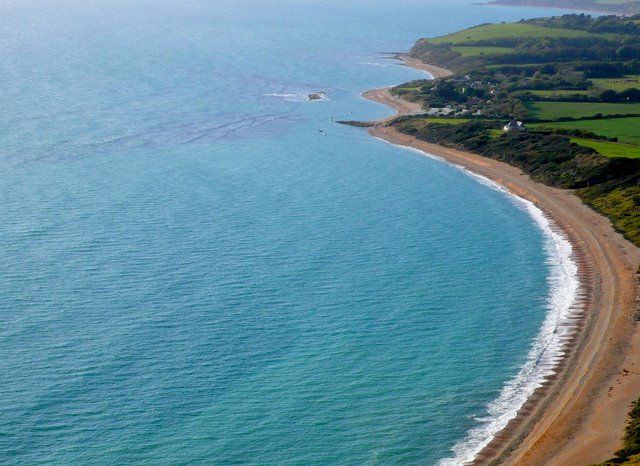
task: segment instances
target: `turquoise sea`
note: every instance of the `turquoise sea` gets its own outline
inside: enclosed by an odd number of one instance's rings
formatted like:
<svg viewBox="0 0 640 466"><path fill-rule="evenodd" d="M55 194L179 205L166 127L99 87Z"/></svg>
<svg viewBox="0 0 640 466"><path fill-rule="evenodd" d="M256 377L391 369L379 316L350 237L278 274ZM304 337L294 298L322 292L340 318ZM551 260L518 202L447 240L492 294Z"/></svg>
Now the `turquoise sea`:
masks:
<svg viewBox="0 0 640 466"><path fill-rule="evenodd" d="M361 130L332 124L331 118L370 119L389 115L391 110L361 99L361 91L424 76L384 57L383 53L408 50L417 38L443 34L475 24L557 14L558 10L479 6L471 0L180 0L24 0L0 2L0 464L415 464L460 463L482 445L534 385L554 343L550 341L569 271L562 247L533 208L451 165L374 139ZM308 102L306 94L325 91L327 100Z"/></svg>

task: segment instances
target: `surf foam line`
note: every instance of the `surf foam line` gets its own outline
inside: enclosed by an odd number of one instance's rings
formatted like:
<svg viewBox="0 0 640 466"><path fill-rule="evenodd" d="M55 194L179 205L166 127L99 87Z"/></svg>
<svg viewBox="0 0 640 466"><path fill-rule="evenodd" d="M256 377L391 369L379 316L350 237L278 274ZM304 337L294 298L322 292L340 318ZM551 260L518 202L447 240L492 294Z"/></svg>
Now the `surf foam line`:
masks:
<svg viewBox="0 0 640 466"><path fill-rule="evenodd" d="M580 286L578 275L578 266L574 260L573 247L565 233L532 202L514 194L504 187L488 178L473 172L460 165L452 163L443 158L415 148L394 144L381 138L377 138L395 146L450 164L482 184L505 195L518 207L525 210L545 236L544 247L549 269L547 280L549 287L546 316L538 333L533 341L525 362L515 377L506 382L498 397L487 405L485 416L475 419L479 424L470 429L464 438L452 447L453 456L442 459L439 463L440 466L464 465L473 462L475 458L511 420L515 418L520 409L539 387L551 376L555 374L559 364L566 355L565 341L575 333L575 317L583 311L577 304Z"/></svg>

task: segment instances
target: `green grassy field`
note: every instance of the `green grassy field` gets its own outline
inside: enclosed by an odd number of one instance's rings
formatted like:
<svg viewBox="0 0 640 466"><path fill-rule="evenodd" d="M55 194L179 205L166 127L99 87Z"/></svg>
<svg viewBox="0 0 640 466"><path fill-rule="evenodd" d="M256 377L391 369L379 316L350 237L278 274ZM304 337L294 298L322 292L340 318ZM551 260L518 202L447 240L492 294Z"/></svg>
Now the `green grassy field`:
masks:
<svg viewBox="0 0 640 466"><path fill-rule="evenodd" d="M571 142L575 143L579 145L592 148L604 156L609 157L640 158L640 146L618 143L614 142L579 138L571 138Z"/></svg>
<svg viewBox="0 0 640 466"><path fill-rule="evenodd" d="M591 79L595 87L602 89L606 89L613 90L619 92L631 88L636 88L640 89L640 76L632 75L622 78L598 79Z"/></svg>
<svg viewBox="0 0 640 466"><path fill-rule="evenodd" d="M597 114L607 115L624 114L640 114L640 103L610 103L588 102L526 102L525 105L530 112L531 116L535 118L546 119L555 119L563 117L571 117L575 118L593 116Z"/></svg>
<svg viewBox="0 0 640 466"><path fill-rule="evenodd" d="M533 128L540 127L565 128L570 129L574 128L589 131L599 135L611 138L617 137L620 142L640 145L640 117L631 117L629 118L603 119L568 122L545 123L529 125Z"/></svg>
<svg viewBox="0 0 640 466"><path fill-rule="evenodd" d="M460 53L462 57L469 57L487 55L500 55L511 52L513 49L506 47L486 47L464 46L456 46L451 48L456 52Z"/></svg>
<svg viewBox="0 0 640 466"><path fill-rule="evenodd" d="M590 33L585 31L569 29L550 28L528 24L520 23L506 23L504 24L492 24L479 26L429 40L432 43L448 43L461 44L466 42L500 38L529 38L552 37L562 38L565 37L603 37L603 35Z"/></svg>
<svg viewBox="0 0 640 466"><path fill-rule="evenodd" d="M513 94L520 95L528 93L534 95L544 97L560 96L575 95L589 95L589 91L585 90L532 90L528 91L517 91Z"/></svg>

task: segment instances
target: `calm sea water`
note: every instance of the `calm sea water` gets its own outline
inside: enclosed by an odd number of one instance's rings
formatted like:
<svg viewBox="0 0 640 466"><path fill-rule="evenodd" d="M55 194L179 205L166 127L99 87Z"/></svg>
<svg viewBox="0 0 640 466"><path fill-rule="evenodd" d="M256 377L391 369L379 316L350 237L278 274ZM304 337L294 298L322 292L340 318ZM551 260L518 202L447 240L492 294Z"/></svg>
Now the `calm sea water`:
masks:
<svg viewBox="0 0 640 466"><path fill-rule="evenodd" d="M380 53L407 50L418 37L442 34L474 24L550 14L550 10L483 7L469 1L385 0L18 1L0 3L0 213L0 461L4 464L186 464L435 464L487 416L487 407L522 367L548 310L550 264L543 234L522 206L453 167L371 138L366 132L330 123L335 118L376 118L390 111L360 98L361 91L422 76L383 57ZM307 103L304 94L325 90L330 100Z"/></svg>

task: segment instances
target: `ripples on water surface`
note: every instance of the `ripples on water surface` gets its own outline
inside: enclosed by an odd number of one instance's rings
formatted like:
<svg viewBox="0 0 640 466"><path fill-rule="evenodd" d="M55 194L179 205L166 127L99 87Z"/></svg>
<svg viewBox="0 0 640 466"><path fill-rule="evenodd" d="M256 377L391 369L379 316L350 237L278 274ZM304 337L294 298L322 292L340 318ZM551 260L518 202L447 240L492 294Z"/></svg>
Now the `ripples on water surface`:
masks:
<svg viewBox="0 0 640 466"><path fill-rule="evenodd" d="M438 6L415 0L391 4L382 1L132 2L13 2L0 5L1 88L0 267L0 461L4 463L338 463L342 464L435 463L451 450L520 367L544 317L547 291L543 237L526 212L501 195L443 164L377 141L354 129L330 125L331 117L375 118L389 111L359 98L361 90L421 76L381 58L379 52L405 50L421 35L436 35L488 20L509 20L548 13L542 10L488 8L455 1ZM331 100L314 103L280 97L326 90Z"/></svg>

